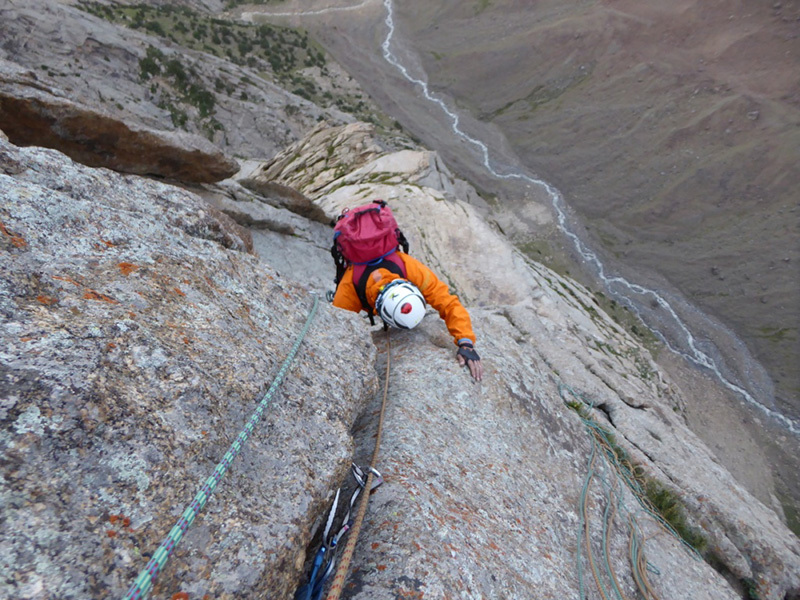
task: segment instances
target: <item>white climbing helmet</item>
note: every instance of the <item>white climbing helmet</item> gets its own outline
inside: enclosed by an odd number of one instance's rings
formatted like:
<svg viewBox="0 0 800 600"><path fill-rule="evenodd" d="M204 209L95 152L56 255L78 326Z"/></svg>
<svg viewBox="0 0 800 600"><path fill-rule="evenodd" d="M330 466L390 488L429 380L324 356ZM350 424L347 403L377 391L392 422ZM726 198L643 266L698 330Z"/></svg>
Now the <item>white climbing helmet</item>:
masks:
<svg viewBox="0 0 800 600"><path fill-rule="evenodd" d="M425 314L425 301L419 289L407 280L395 279L384 287L376 298L375 307L376 312L385 323L393 327L403 329L411 329L420 323Z"/></svg>

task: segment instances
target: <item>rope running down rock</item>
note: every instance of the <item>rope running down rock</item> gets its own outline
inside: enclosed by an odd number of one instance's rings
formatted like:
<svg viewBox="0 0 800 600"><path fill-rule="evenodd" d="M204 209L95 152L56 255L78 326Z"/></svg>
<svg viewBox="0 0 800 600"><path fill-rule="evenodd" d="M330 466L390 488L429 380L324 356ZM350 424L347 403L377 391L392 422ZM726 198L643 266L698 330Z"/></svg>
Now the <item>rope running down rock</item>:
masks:
<svg viewBox="0 0 800 600"><path fill-rule="evenodd" d="M387 330L387 339L386 343L387 355L386 370L382 403L375 446L371 460L369 473L364 488L365 492L362 497L358 512L340 563L326 600L339 600L344 584L363 520L365 515L373 479L373 472L376 466L382 435L387 400L391 360L391 350L389 330Z"/></svg>
<svg viewBox="0 0 800 600"><path fill-rule="evenodd" d="M188 528L205 505L232 462L240 452L268 405L273 395L282 382L302 342L308 331L316 313L318 304L318 296L314 294L314 302L302 330L265 395L245 426L208 479L196 495L192 503L188 506L137 578L125 596L123 600L140 600L146 598L152 587L154 579L162 569Z"/></svg>

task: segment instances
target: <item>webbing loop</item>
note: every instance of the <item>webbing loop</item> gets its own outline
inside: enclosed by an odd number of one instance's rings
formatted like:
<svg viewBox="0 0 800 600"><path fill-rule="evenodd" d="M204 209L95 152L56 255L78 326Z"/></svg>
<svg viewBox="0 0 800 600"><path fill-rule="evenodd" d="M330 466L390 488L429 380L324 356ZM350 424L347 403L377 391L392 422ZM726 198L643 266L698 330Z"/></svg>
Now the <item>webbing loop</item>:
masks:
<svg viewBox="0 0 800 600"><path fill-rule="evenodd" d="M279 371L252 416L205 483L197 493L192 503L188 506L139 575L125 596L123 600L140 600L146 598L152 587L155 579L182 538L188 528L205 505L232 462L240 452L268 405L273 395L282 382L299 348L309 329L317 310L318 296L314 293L314 302L305 323L292 348L281 366Z"/></svg>
<svg viewBox="0 0 800 600"><path fill-rule="evenodd" d="M369 266L376 265L392 254L397 251L397 248L392 248L387 252L380 256L374 259L368 261L362 262L353 262L352 264L355 266Z"/></svg>
<svg viewBox="0 0 800 600"><path fill-rule="evenodd" d="M386 347L387 351L387 360L383 396L375 445L366 482L364 487L365 491L362 497L358 512L334 579L326 600L339 600L345 581L360 530L366 511L371 489L381 441L387 401L391 358L390 333L387 329Z"/></svg>

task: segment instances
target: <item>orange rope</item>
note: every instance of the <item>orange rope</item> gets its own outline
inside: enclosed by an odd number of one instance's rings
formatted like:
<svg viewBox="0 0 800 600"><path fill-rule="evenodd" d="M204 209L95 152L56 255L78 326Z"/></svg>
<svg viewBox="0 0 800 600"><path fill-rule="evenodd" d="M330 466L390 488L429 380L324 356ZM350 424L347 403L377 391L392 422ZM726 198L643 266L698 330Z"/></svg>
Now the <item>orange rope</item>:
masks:
<svg viewBox="0 0 800 600"><path fill-rule="evenodd" d="M372 469L374 469L377 461L382 434L387 401L391 356L390 337L387 329L387 358L384 390L375 447L370 465L370 469L364 488L365 492L361 500L356 518L334 579L326 600L339 600L349 568L357 539L365 515L371 488L373 477Z"/></svg>

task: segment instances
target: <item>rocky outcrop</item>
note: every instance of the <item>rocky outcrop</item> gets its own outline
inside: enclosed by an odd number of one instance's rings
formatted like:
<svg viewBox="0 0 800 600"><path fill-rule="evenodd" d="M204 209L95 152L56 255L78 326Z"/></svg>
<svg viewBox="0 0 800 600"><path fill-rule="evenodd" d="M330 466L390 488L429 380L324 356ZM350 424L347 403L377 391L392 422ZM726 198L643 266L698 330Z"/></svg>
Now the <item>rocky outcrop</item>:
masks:
<svg viewBox="0 0 800 600"><path fill-rule="evenodd" d="M4 484L0 487L1 597L27 599L75 599L121 597L250 418L293 343L313 305L312 288L291 281L246 252L246 243L194 194L158 182L84 167L49 149L21 149L0 140L0 405L0 468ZM351 317L321 305L298 355L250 439L157 582L153 598L169 598L181 590L196 598L289 598L298 579L313 523L334 483L342 479L353 449L349 429L375 388L374 349L364 329Z"/></svg>
<svg viewBox="0 0 800 600"><path fill-rule="evenodd" d="M260 201L274 207L285 209L308 219L327 224L329 220L324 212L306 196L292 187L279 183L273 178L268 177L264 174L263 170L268 163L261 161L246 161L236 176L236 183L258 195Z"/></svg>
<svg viewBox="0 0 800 600"><path fill-rule="evenodd" d="M349 172L383 154L374 137L374 127L365 123L355 123L341 127L331 127L324 123L320 123L305 137L281 152L274 158L254 167L248 175L239 180L246 187L256 190L264 186L282 185L297 190L301 190L308 196L318 195L321 190L334 181L338 181Z"/></svg>
<svg viewBox="0 0 800 600"><path fill-rule="evenodd" d="M247 229L253 242L253 251L263 260L281 274L312 287L324 286L331 287L335 272L331 260L330 249L332 241L332 231L326 216L324 225L316 219L302 217L288 209L274 206L269 203L273 196L267 197L251 192L233 181L229 180L197 191L207 202ZM323 217L325 213L307 198L306 201Z"/></svg>
<svg viewBox="0 0 800 600"><path fill-rule="evenodd" d="M485 381L477 386L456 364L451 338L434 312L415 331L392 334L389 406L378 466L387 482L373 494L345 597L394 598L406 595L529 598L599 596L598 585L631 597L648 584L661 597L738 598L740 581L769 600L792 598L800 589L800 545L775 514L745 491L682 422L682 391L659 370L642 347L604 313L584 288L520 256L469 205L448 196L459 186L429 152L403 152L367 160L311 163L346 174L321 186L312 168L294 183L329 215L376 196L388 199L412 239L412 253L431 264L469 303L486 369ZM297 235L266 229L294 245L267 242L256 261L235 228L226 227L197 195L152 180L79 166L53 150L21 149L0 141L0 191L7 200L0 210L2 378L2 517L3 595L29 599L121 596L252 414L311 307L311 292L328 286L323 276L312 278L331 229L253 199L233 182L214 189L215 205L235 216L248 201L294 229ZM371 453L377 419L375 357L386 355L385 335L377 328L374 346L359 318L323 305L280 392L271 402L261 424L157 581L153 598L168 598L177 592L221 598L292 597L335 487L343 481L351 456L363 464ZM687 520L733 585L665 529L624 467L636 464L636 478L657 481L683 508ZM630 565L629 540L642 546L646 561ZM318 139L347 139L337 129ZM288 260L283 277L271 264Z"/></svg>
<svg viewBox="0 0 800 600"><path fill-rule="evenodd" d="M127 123L108 113L73 102L61 92L38 78L34 73L7 61L0 60L0 126L15 144L21 146L33 145L58 149L77 161L90 166L110 168L117 171L142 175L151 175L191 183L209 183L227 178L239 171L239 165L234 159L226 157L218 148L202 137L181 132L158 131L131 123Z"/></svg>
<svg viewBox="0 0 800 600"><path fill-rule="evenodd" d="M182 47L167 37L148 34L144 29L134 30L94 16L76 4L50 0L6 0L0 8L0 57L15 62L49 80L54 80L73 102L115 115L136 129L148 128L160 131L181 130L212 139L214 144L233 156L268 158L303 136L321 119L340 124L354 119L334 106L324 109L274 83L269 64L262 61L250 68L210 54ZM204 117L168 77L143 78L141 62L152 48L162 53L164 64L175 61L192 77L190 83L214 98L213 111ZM180 2L180 6L194 6L199 12L187 17L185 25L210 28L210 17L205 10L218 10L217 2ZM186 115L183 125L175 123L178 114Z"/></svg>

